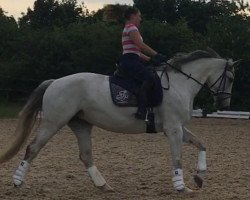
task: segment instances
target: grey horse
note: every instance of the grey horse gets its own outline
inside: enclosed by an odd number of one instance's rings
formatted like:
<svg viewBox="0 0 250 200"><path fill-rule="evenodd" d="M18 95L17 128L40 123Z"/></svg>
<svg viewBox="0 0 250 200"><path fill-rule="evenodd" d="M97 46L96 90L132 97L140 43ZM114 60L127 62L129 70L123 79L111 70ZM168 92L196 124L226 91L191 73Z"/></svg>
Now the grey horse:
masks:
<svg viewBox="0 0 250 200"><path fill-rule="evenodd" d="M64 125L68 125L76 135L80 151L80 158L83 162L87 170L89 175L95 186L105 191L112 190L96 167L92 158L91 130L93 125L109 131L120 133L128 133L133 134L145 132L145 123L141 120L135 119L132 114L136 112L136 107L119 107L113 104L110 92L108 76L91 73L78 73L54 80L48 80L42 83L33 93L20 113L15 137L11 143L0 153L0 162L2 163L13 157L20 149L24 144L30 134L39 113L41 113L41 118L40 127L34 140L28 146L24 157L13 176L15 186L19 186L24 182L25 176L30 165L33 160L44 146ZM221 58L215 51L204 51L198 50L190 53L177 55L166 64L169 79L163 75L161 81L163 86L169 84L170 88L163 91L163 99L162 104L155 108L155 122L157 132L163 132L169 140L172 159L173 171L173 177L172 179L175 190L183 192L193 192L184 184L182 161L182 146L183 142L189 143L198 148L197 174L195 176L195 181L201 188L203 180L202 174L206 171L206 149L196 136L184 126L191 120L193 105L193 100L205 82L209 87L214 96L215 101L222 107L228 107L230 104L231 94L234 78L234 67L238 62ZM159 71L159 75L163 72Z"/></svg>

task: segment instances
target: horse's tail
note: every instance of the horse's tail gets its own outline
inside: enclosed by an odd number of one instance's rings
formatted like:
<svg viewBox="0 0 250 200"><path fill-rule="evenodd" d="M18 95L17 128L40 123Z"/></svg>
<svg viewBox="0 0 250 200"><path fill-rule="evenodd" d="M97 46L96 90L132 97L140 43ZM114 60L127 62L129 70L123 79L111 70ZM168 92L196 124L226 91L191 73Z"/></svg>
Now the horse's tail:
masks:
<svg viewBox="0 0 250 200"><path fill-rule="evenodd" d="M42 101L44 94L46 90L51 84L54 80L47 80L40 84L33 92L25 105L19 114L19 118L13 141L10 142L5 149L0 152L0 163L6 162L7 161L17 154L18 152L25 143L28 138L35 123L39 112L42 108Z"/></svg>

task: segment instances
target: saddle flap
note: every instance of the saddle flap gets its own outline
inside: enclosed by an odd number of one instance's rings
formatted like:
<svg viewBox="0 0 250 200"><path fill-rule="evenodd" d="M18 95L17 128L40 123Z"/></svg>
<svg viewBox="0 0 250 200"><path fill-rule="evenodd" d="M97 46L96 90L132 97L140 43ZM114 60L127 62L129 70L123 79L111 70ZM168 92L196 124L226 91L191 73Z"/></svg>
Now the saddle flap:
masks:
<svg viewBox="0 0 250 200"><path fill-rule="evenodd" d="M134 107L138 106L138 104L137 99L135 95L129 91L118 85L113 83L110 80L110 84L111 96L114 104L118 106L125 106Z"/></svg>
<svg viewBox="0 0 250 200"><path fill-rule="evenodd" d="M137 96L137 92L141 86L141 83L135 80L130 78L124 79L118 76L114 75L109 77L110 87L111 96L113 101L115 105L122 106L133 107L137 107L138 105ZM154 107L160 104L162 101L163 94L160 79L156 73L156 75L155 84L149 99L150 101L150 107Z"/></svg>

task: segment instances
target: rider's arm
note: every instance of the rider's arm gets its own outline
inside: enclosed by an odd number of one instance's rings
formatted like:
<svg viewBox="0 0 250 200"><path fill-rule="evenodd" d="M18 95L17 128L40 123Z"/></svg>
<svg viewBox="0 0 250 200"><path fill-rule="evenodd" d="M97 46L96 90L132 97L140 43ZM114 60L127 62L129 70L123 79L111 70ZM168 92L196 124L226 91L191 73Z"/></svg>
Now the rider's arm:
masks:
<svg viewBox="0 0 250 200"><path fill-rule="evenodd" d="M157 54L157 52L143 42L140 34L138 31L131 31L129 34L129 35L132 40L142 51L143 52L148 55L151 56L153 56Z"/></svg>
<svg viewBox="0 0 250 200"><path fill-rule="evenodd" d="M140 57L143 61L148 62L150 59L151 58L146 55L142 53L141 52Z"/></svg>

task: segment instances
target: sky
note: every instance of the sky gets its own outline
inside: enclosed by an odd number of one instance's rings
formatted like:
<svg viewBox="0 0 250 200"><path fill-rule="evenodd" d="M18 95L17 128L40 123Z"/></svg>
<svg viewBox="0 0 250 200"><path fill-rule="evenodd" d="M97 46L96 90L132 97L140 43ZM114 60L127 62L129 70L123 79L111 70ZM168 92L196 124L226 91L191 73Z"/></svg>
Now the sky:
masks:
<svg viewBox="0 0 250 200"><path fill-rule="evenodd" d="M0 6L7 14L5 15L9 16L13 15L17 20L19 16L20 18L22 12L26 13L28 7L33 8L33 5L35 0L0 0ZM103 7L103 5L108 4L117 4L115 3L124 4L133 4L133 0L77 0L79 3L84 2L85 6L90 10L88 11L95 11L98 9ZM249 2L250 4L250 0L244 0L244 2Z"/></svg>
<svg viewBox="0 0 250 200"><path fill-rule="evenodd" d="M21 13L23 12L26 13L28 7L32 8L33 10L33 5L35 0L0 0L0 6L7 14L5 15L9 16L13 15L16 19L19 17L21 17ZM77 0L79 3L84 2L85 6L90 10L88 11L95 11L98 9L103 7L103 5L108 4L117 4L115 3L124 4L133 4L133 0Z"/></svg>

